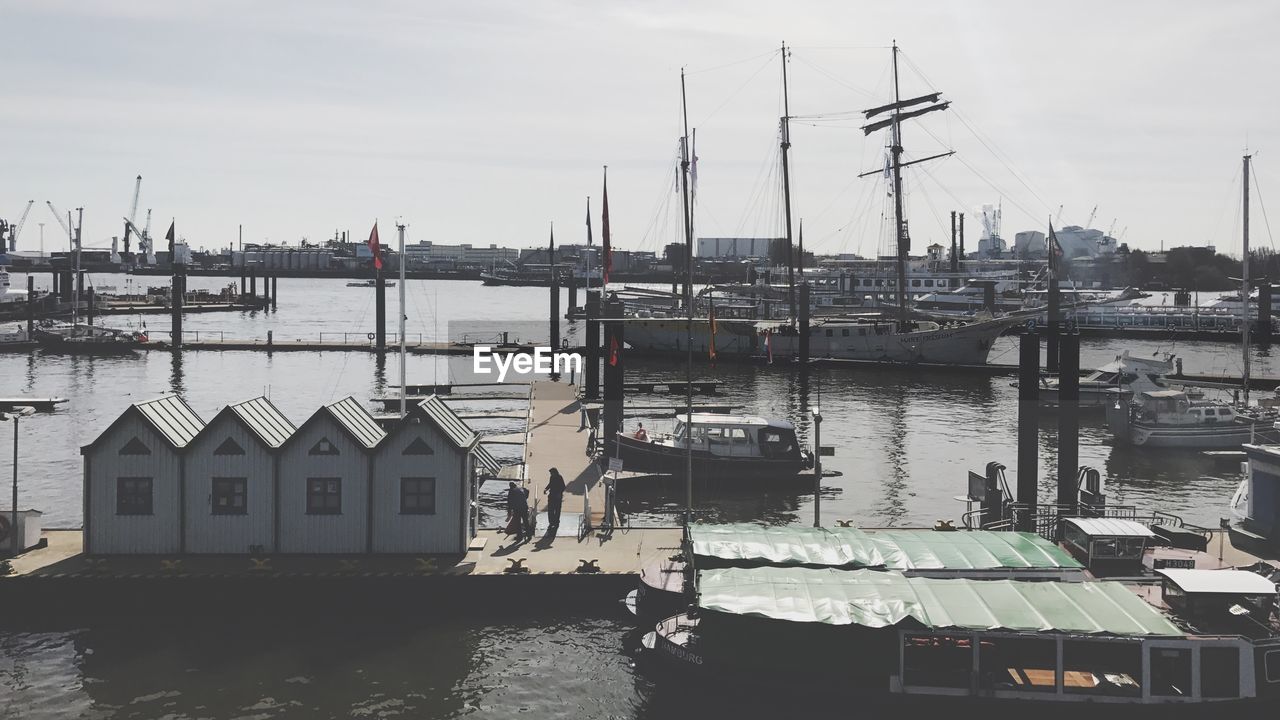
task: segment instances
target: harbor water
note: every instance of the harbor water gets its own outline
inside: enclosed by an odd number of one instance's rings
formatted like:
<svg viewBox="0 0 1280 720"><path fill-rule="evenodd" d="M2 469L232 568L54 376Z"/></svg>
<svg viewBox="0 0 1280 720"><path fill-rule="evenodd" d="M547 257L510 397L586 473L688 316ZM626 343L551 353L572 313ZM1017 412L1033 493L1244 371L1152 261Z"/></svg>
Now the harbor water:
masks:
<svg viewBox="0 0 1280 720"><path fill-rule="evenodd" d="M602 607L596 616L522 616L515 596L510 614L442 618L425 607L421 616L388 620L340 617L296 626L247 617L243 626L62 627L0 632L0 717L506 717L531 713L541 717L707 717L709 713L761 718L794 712L739 698L708 707L654 683L629 655L630 627L617 607ZM719 382L720 396L696 401L740 406L744 412L790 418L810 443L812 410L822 413L822 444L836 448L823 466L840 474L822 481L822 523L850 520L865 526L926 526L962 515L966 473L994 460L1007 464L1010 484L1015 483L1017 399L1012 375L875 367L817 368L803 382L789 365L720 362L714 367L698 357L693 379ZM81 447L93 439L129 403L177 391L207 420L228 403L266 393L297 425L320 405L349 395L365 403L398 381L398 360L360 352L146 352L133 357L84 357L31 354L0 355L0 396L66 397L58 412L25 418L19 428L21 506L42 510L46 527L76 527L81 523ZM1240 469L1191 452L1112 447L1100 414L1082 415L1080 463L1099 469L1107 481L1108 501L1170 512L1196 524L1216 527L1240 478ZM277 311L195 314L184 321L188 337L265 338L270 330L277 345L299 340L364 339L374 328L373 289L347 287L344 280L282 278ZM478 282L408 281L408 336L443 340L468 320L543 322L548 308L547 289L482 287ZM783 525L813 523L812 490L720 487L695 492L696 509L707 519ZM1081 367L1096 367L1126 350L1135 355L1177 354L1188 373L1240 372L1239 347L1227 343L1084 340ZM683 487L623 483L620 498L634 525L670 523L683 506ZM468 374L472 359L409 355L409 383L445 383ZM1041 498L1052 499L1056 474L1056 415L1044 412L1038 437ZM676 359L628 358L627 381L684 380L685 365ZM163 340L167 316L112 316L105 324L141 326ZM521 413L522 400L496 400L457 404L462 411ZM521 419L472 420L482 432L507 433L524 430ZM484 490L486 525L500 522L500 488ZM992 354L992 362L1016 363L1016 342L1002 337ZM1269 348L1253 349L1253 372L1275 374ZM134 278L98 274L93 282L130 290ZM683 396L634 397L634 403L681 404ZM192 278L189 288L220 288L228 278ZM582 325L561 320L561 332L573 341L583 333ZM388 330L395 331L396 290L388 290ZM519 456L519 448L498 445L493 452L506 460ZM672 421L654 417L645 426L661 431ZM8 478L8 451L0 465Z"/></svg>

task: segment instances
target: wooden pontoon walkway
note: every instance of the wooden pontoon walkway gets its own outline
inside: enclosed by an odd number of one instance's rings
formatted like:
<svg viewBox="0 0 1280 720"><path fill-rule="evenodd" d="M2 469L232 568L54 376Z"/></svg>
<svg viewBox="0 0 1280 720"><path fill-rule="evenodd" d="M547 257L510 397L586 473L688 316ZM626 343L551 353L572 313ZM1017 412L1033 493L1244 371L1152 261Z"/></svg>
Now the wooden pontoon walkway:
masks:
<svg viewBox="0 0 1280 720"><path fill-rule="evenodd" d="M544 492L551 467L556 467L568 485L562 507L566 513L583 513L585 500L591 527L598 527L603 520L605 495L600 468L585 450L590 431L581 429L581 408L576 385L547 381L531 383L525 445L523 482L539 509L539 526L546 525L542 510L546 504Z"/></svg>

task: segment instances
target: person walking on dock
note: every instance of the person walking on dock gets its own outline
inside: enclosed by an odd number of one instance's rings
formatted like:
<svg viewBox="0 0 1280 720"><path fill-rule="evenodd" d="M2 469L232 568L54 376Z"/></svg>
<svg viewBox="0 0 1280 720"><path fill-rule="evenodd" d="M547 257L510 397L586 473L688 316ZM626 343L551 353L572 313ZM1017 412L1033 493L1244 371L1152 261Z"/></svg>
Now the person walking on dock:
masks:
<svg viewBox="0 0 1280 720"><path fill-rule="evenodd" d="M505 534L517 536L517 542L525 539L528 524L527 519L528 511L527 493L519 487L513 480L509 485L506 500L508 512L507 523Z"/></svg>
<svg viewBox="0 0 1280 720"><path fill-rule="evenodd" d="M565 482L558 469L553 467L550 471L550 478L544 490L544 494L548 495L547 510L549 532L553 533L558 530L564 493L566 486Z"/></svg>

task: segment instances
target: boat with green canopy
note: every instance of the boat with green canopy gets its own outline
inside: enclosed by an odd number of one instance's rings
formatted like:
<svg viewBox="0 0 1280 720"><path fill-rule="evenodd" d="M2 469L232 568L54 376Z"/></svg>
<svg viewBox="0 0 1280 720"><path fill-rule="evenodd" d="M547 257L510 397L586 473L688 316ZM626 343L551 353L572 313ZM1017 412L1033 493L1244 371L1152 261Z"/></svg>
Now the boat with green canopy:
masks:
<svg viewBox="0 0 1280 720"><path fill-rule="evenodd" d="M1270 579L1246 570L1173 570L1160 572L1157 584L1099 580L1076 582L923 577L887 570L764 566L704 569L697 574L696 604L688 611L663 620L644 641L661 663L682 678L719 678L733 683L764 682L803 686L841 694L954 700L1163 704L1249 703L1280 698L1280 635L1275 617L1276 586Z"/></svg>

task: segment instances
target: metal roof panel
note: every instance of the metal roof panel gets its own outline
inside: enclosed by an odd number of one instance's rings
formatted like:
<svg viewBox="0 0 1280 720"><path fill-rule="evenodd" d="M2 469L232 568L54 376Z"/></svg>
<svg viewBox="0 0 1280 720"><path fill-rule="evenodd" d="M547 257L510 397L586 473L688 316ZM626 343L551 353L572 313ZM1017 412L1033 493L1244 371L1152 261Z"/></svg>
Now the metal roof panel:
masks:
<svg viewBox="0 0 1280 720"><path fill-rule="evenodd" d="M456 447L466 450L470 448L479 441L479 437L445 402L435 395L431 395L418 403L417 408L426 415Z"/></svg>
<svg viewBox="0 0 1280 720"><path fill-rule="evenodd" d="M167 395L156 399L132 405L174 448L184 448L206 424L178 395Z"/></svg>
<svg viewBox="0 0 1280 720"><path fill-rule="evenodd" d="M930 628L1105 634L1121 636L1182 636L1180 629L1121 583L1104 581L1076 582L911 578L894 571L762 567L749 569L731 568L704 570L699 574L698 605L706 611L790 621L879 628L893 626L910 618Z"/></svg>
<svg viewBox="0 0 1280 720"><path fill-rule="evenodd" d="M1186 593L1265 595L1278 593L1276 584L1261 575L1244 570L1172 569L1163 569L1155 571Z"/></svg>
<svg viewBox="0 0 1280 720"><path fill-rule="evenodd" d="M268 398L260 396L247 401L231 405L231 409L242 422L251 430L269 447L277 450L296 431L296 427Z"/></svg>
<svg viewBox="0 0 1280 720"><path fill-rule="evenodd" d="M1146 526L1133 520L1110 518L1064 518L1063 522L1073 525L1089 536L1138 537L1155 537L1154 532Z"/></svg>
<svg viewBox="0 0 1280 720"><path fill-rule="evenodd" d="M348 431L355 440L369 450L373 449L386 437L386 433L379 427L370 413L353 398L349 396L340 401L324 406L333 418Z"/></svg>

